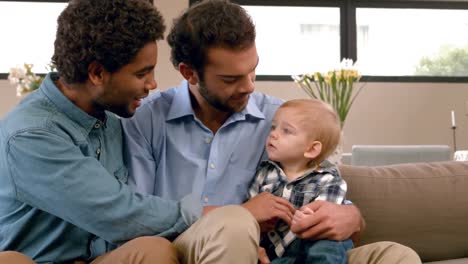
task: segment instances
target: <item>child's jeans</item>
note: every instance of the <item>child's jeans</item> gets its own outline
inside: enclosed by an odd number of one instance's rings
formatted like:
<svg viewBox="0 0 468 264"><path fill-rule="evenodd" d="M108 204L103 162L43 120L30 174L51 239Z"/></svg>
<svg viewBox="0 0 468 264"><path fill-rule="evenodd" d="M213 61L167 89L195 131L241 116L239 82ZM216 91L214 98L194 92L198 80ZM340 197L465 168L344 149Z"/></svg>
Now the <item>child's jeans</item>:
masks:
<svg viewBox="0 0 468 264"><path fill-rule="evenodd" d="M276 257L274 250L265 248L271 261L271 264L343 264L347 264L347 251L353 248L353 244L350 239L342 241L326 240L317 240L315 241L311 240L295 239L287 248L281 258Z"/></svg>

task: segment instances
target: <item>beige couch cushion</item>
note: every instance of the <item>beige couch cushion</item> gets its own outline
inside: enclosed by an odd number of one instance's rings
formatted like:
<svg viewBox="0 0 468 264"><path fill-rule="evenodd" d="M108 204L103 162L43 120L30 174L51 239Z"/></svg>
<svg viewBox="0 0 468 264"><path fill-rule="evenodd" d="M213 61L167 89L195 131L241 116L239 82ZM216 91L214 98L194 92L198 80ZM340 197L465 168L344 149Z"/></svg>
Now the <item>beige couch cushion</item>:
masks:
<svg viewBox="0 0 468 264"><path fill-rule="evenodd" d="M443 162L401 164L376 167L364 167L344 165L340 166L341 174L348 184L348 198L359 207L367 224L367 228L363 235L360 245L380 241L395 241L413 248L420 256L423 261L432 261L468 257L468 162L447 161Z"/></svg>

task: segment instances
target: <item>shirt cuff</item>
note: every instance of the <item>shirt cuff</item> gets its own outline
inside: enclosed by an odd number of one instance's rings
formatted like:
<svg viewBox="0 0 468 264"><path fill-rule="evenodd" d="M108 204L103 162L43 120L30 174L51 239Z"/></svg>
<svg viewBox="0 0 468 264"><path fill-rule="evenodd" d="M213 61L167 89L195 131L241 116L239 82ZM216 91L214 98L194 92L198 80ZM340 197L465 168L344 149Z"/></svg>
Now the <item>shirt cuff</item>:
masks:
<svg viewBox="0 0 468 264"><path fill-rule="evenodd" d="M202 205L199 197L193 194L189 194L181 199L180 204L181 209L180 209L182 217L187 226L190 226L197 221L201 217L203 209L203 205Z"/></svg>
<svg viewBox="0 0 468 264"><path fill-rule="evenodd" d="M192 194L189 194L181 199L179 203L180 212L180 216L172 228L161 233L158 235L171 240L175 239L178 235L182 233L189 227L198 220L201 216L203 208L199 197Z"/></svg>

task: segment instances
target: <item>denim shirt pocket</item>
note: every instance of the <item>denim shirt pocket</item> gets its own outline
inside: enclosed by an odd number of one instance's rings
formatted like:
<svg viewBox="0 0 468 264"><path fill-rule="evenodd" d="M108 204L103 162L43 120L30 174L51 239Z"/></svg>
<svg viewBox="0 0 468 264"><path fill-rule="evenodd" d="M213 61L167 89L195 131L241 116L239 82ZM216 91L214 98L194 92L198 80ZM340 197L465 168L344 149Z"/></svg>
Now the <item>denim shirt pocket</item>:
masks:
<svg viewBox="0 0 468 264"><path fill-rule="evenodd" d="M128 182L128 171L126 167L124 166L122 166L115 171L114 170L114 175L117 179L123 183L127 184Z"/></svg>
<svg viewBox="0 0 468 264"><path fill-rule="evenodd" d="M295 201L295 204L298 205L302 206L307 204L313 201L319 194L320 190L320 186L314 183L306 183L304 184L297 184L293 189L293 191L291 195L292 197L291 201Z"/></svg>

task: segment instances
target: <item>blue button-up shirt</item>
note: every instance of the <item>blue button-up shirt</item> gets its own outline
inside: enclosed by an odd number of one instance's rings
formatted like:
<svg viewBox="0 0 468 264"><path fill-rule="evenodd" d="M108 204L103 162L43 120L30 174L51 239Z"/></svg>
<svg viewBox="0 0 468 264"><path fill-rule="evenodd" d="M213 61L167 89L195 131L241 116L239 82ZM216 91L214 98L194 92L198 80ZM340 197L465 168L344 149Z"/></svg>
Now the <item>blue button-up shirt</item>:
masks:
<svg viewBox="0 0 468 264"><path fill-rule="evenodd" d="M184 230L201 215L201 203L192 197L186 197L182 202L170 201L149 195L134 193L126 183L128 174L123 162L122 147L122 133L120 121L115 115L107 112L105 122L98 120L79 109L60 92L53 82L58 76L54 74L49 74L38 91L31 94L9 113L0 123L0 250L14 250L24 253L40 263L59 262L78 258L89 260L108 251L111 246L106 241L115 244L119 244L139 236L152 235L175 236Z"/></svg>
<svg viewBox="0 0 468 264"><path fill-rule="evenodd" d="M123 121L127 149L125 158L130 172L129 184L134 185L138 191L176 200L191 192L198 194L204 205L216 205L239 204L245 201L248 187L255 174L256 168L262 159L266 159L265 148L265 141L271 126L271 121L275 112L283 101L260 93L252 93L244 111L232 114L215 134L209 129L196 117L191 104L187 81L183 81L179 86L162 92L156 92L150 95L138 110L134 117Z"/></svg>

